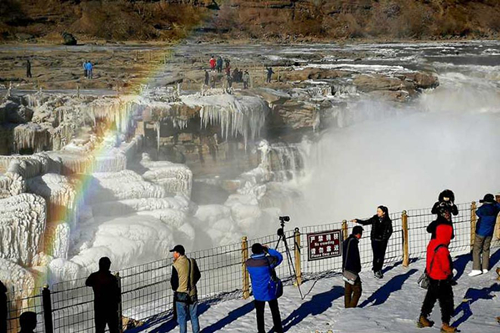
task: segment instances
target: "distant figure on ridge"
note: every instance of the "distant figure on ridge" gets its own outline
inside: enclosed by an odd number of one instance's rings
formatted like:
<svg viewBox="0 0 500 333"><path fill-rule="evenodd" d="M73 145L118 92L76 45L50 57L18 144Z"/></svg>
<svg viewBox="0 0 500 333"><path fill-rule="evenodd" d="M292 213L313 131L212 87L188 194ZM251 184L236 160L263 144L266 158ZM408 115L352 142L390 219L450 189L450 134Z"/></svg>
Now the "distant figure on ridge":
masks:
<svg viewBox="0 0 500 333"><path fill-rule="evenodd" d="M207 70L204 70L204 83L207 87L209 85L210 77L210 76Z"/></svg>
<svg viewBox="0 0 500 333"><path fill-rule="evenodd" d="M266 83L270 83L272 78L272 74L276 74L275 73L272 68L270 65L270 67L266 67L267 75Z"/></svg>
<svg viewBox="0 0 500 333"><path fill-rule="evenodd" d="M212 55L209 61L210 67L211 70L215 70L216 66L216 60L214 56Z"/></svg>
<svg viewBox="0 0 500 333"><path fill-rule="evenodd" d="M244 74L242 75L242 79L244 87L244 89L248 89L250 80L250 76L248 72L248 70L245 70Z"/></svg>
<svg viewBox="0 0 500 333"><path fill-rule="evenodd" d="M107 257L102 257L99 261L99 271L91 274L86 281L86 286L93 288L94 294L95 327L96 333L104 333L107 323L110 333L119 333L120 318L119 320L118 307L121 297L117 278L110 272L111 260Z"/></svg>
<svg viewBox="0 0 500 333"><path fill-rule="evenodd" d="M28 58L26 62L26 77L28 78L32 78L31 65L30 59Z"/></svg>

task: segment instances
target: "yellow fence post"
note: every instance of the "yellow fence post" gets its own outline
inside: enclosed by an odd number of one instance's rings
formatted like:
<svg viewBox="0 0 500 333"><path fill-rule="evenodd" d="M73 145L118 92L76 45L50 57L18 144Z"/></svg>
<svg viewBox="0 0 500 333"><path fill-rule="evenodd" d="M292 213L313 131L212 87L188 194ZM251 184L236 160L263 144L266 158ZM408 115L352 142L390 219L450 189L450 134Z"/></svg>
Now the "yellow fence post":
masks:
<svg viewBox="0 0 500 333"><path fill-rule="evenodd" d="M475 237L476 227L477 218L476 213L477 206L475 201L474 200L471 204L470 213L470 224L471 222L470 229L470 248L471 252L473 250Z"/></svg>
<svg viewBox="0 0 500 333"><path fill-rule="evenodd" d="M405 209L402 213L402 218L403 238L403 266L408 268L409 264L409 242L408 221L408 217L407 212Z"/></svg>
<svg viewBox="0 0 500 333"><path fill-rule="evenodd" d="M345 241L348 237L348 227L347 220L343 220L342 225L343 240Z"/></svg>
<svg viewBox="0 0 500 333"><path fill-rule="evenodd" d="M301 251L300 247L301 241L301 234L299 228L295 228L294 233L294 238L295 242L294 249L295 262L296 278L296 283L299 287L302 283L301 262Z"/></svg>
<svg viewBox="0 0 500 333"><path fill-rule="evenodd" d="M241 247L242 251L242 272L243 298L247 300L250 296L249 289L250 289L249 284L249 275L245 264L249 256L248 244L248 240L246 236L245 235L242 239Z"/></svg>

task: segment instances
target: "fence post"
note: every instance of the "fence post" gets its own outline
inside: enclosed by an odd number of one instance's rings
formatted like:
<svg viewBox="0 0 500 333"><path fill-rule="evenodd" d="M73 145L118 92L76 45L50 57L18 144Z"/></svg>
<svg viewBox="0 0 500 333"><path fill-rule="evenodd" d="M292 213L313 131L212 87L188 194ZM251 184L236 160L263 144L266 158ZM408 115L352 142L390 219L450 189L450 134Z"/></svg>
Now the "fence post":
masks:
<svg viewBox="0 0 500 333"><path fill-rule="evenodd" d="M498 217L497 215L496 226L496 238L499 239L500 239L500 214ZM500 202L500 194L496 195L496 200L499 204ZM500 277L499 278L500 280Z"/></svg>
<svg viewBox="0 0 500 333"><path fill-rule="evenodd" d="M246 236L245 235L242 239L241 247L242 253L242 272L243 298L247 300L250 296L249 289L250 289L249 284L249 274L246 268L245 264L249 256L248 255L249 251L248 250L248 240Z"/></svg>
<svg viewBox="0 0 500 333"><path fill-rule="evenodd" d="M117 317L118 315L118 332L121 333L123 332L123 328L122 311L122 299L121 297L122 293L121 282L121 278L118 272L115 275L117 282L119 293L119 299Z"/></svg>
<svg viewBox="0 0 500 333"><path fill-rule="evenodd" d="M299 228L295 228L294 233L294 242L295 240L294 248L295 264L296 276L296 280L297 286L300 286L302 283L301 259L301 248L300 250L301 242L301 234Z"/></svg>
<svg viewBox="0 0 500 333"><path fill-rule="evenodd" d="M408 221L408 217L407 212L405 209L402 213L402 218L403 238L403 266L408 268L409 264L409 242Z"/></svg>
<svg viewBox="0 0 500 333"><path fill-rule="evenodd" d="M470 233L471 231L470 238L470 250L473 251L474 243L475 239L476 225L477 218L476 216L476 212L477 206L475 201L474 200L471 204L470 213L470 224L471 222L470 229Z"/></svg>
<svg viewBox="0 0 500 333"><path fill-rule="evenodd" d="M343 240L345 241L348 237L348 227L347 220L343 220L342 224L342 228Z"/></svg>
<svg viewBox="0 0 500 333"><path fill-rule="evenodd" d="M51 293L48 285L45 285L42 291L42 301L45 329L45 333L53 333L52 311L51 300Z"/></svg>

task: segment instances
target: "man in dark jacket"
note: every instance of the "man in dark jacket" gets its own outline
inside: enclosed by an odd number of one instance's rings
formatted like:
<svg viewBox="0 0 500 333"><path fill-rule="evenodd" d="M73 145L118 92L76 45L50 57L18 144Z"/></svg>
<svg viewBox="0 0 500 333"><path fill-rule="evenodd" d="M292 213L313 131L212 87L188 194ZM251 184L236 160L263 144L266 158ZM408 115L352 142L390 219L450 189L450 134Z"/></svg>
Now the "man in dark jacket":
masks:
<svg viewBox="0 0 500 333"><path fill-rule="evenodd" d="M452 279L453 264L448 247L450 243L453 229L450 225L443 224L436 227L436 238L430 240L427 248L426 271L429 278L429 286L422 306L421 313L418 324L419 327L431 327L434 323L428 319L437 300L438 300L441 308L442 325L441 332L447 333L457 331L455 327L450 326L450 320L454 310L453 292L452 287L455 283Z"/></svg>
<svg viewBox="0 0 500 333"><path fill-rule="evenodd" d="M354 226L352 233L343 243L343 271L349 271L358 275L358 276L353 286L349 282L345 282L345 308L352 308L356 307L361 296L362 292L362 286L359 274L361 270L361 262L358 244L363 232L363 228L360 226Z"/></svg>
<svg viewBox="0 0 500 333"><path fill-rule="evenodd" d="M218 74L219 73L221 73L223 68L223 60L221 56L220 55L217 59L216 66Z"/></svg>
<svg viewBox="0 0 500 333"><path fill-rule="evenodd" d="M117 279L110 271L111 262L108 257L102 257L99 261L99 271L91 274L86 281L86 286L93 288L94 294L95 325L96 329L96 333L104 333L106 325L107 323L110 333L118 333L121 319L118 313L118 307L121 297Z"/></svg>
<svg viewBox="0 0 500 333"><path fill-rule="evenodd" d="M493 194L486 194L480 202L482 205L476 212L476 214L479 218L476 228L476 232L474 240L473 257L473 269L469 275L470 276L475 276L487 273L489 269L489 265L490 247L496 223L497 217L500 211L500 204L496 202ZM482 251L482 263L480 256Z"/></svg>
<svg viewBox="0 0 500 333"><path fill-rule="evenodd" d="M392 221L389 216L388 208L384 206L379 206L377 209L377 214L367 220L362 220L356 219L352 221L364 225L372 225L371 234L371 242L373 253L373 265L372 269L375 277L380 279L383 278L382 268L383 266L388 242L393 232Z"/></svg>
<svg viewBox="0 0 500 333"><path fill-rule="evenodd" d="M252 284L252 289L255 301L254 302L256 310L258 333L265 333L264 313L265 303L268 302L271 309L275 333L283 333L278 301L276 293L277 285L273 278L273 270L282 262L283 258L279 252L273 249L269 249L258 243L252 245L252 257L246 261L246 266L250 276Z"/></svg>
<svg viewBox="0 0 500 333"><path fill-rule="evenodd" d="M193 333L199 333L200 329L198 317L198 307L197 290L196 285L201 278L201 274L195 260L187 257L185 254L185 248L181 245L177 245L169 252L173 252L174 262L172 266L171 283L172 288L174 291L174 299L177 318L181 333L187 333L187 321L190 317Z"/></svg>
<svg viewBox="0 0 500 333"><path fill-rule="evenodd" d="M7 332L7 294L6 296L7 289L5 285L0 281L0 332Z"/></svg>

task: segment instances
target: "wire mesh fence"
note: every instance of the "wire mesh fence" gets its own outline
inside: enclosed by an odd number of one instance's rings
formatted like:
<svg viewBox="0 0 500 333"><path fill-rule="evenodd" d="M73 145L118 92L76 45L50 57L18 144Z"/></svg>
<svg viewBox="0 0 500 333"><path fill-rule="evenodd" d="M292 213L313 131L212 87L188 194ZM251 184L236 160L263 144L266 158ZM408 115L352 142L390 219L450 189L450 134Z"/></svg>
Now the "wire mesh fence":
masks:
<svg viewBox="0 0 500 333"><path fill-rule="evenodd" d="M342 255L320 260L309 260L307 234L336 230L341 232L342 238L346 237L353 225L345 220L322 225L304 227L296 229L300 234L299 238L293 230L287 230L281 239L276 235L261 237L215 248L188 253L188 257L195 258L203 275L197 286L199 302L211 302L231 298L248 297L251 293L251 288L243 261L249 256L252 243L260 243L279 250L284 255L283 264L277 267L277 273L287 285L301 279L317 278L342 271ZM121 289L121 307L120 318L123 332L133 328L136 332L170 316L173 310L173 294L170 284L173 261L169 258L121 270L117 274ZM93 301L94 297L92 289L85 286L85 279L55 283L50 290L50 316L43 316L47 308L41 290L30 297L16 297L14 293L9 293L8 311L8 333L18 332L19 315L25 311L37 312L38 324L37 332L45 332L46 318L51 321L53 332L90 332L95 330ZM406 255L409 259L424 258L430 235L425 228L436 218L430 209L413 209L404 213L400 212L391 214L393 234L388 243L385 259L385 263L402 261L405 256L405 244L408 248ZM466 203L458 205L459 214L452 217L455 237L450 246L450 251L454 256L470 252L473 241L475 216L475 204ZM371 226L367 225L360 241L360 254L363 267L370 267L373 259L370 238ZM500 246L499 238L494 238L491 246ZM286 252L285 239L289 250ZM408 235L405 243L405 231Z"/></svg>

